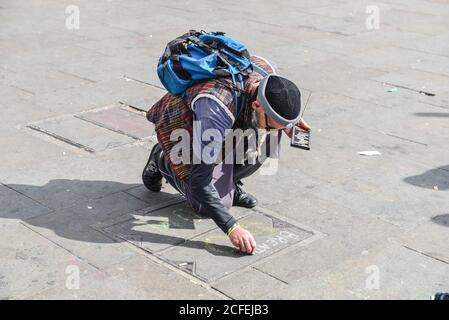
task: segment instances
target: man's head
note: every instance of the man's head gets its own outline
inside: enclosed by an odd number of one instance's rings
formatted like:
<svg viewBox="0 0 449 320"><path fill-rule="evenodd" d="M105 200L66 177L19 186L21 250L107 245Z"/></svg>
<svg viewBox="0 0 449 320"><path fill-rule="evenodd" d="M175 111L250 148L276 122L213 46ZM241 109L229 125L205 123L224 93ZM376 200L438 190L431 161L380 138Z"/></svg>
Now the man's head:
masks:
<svg viewBox="0 0 449 320"><path fill-rule="evenodd" d="M252 107L256 112L257 119L260 127L275 129L279 129L290 128L301 119L303 108L301 98L301 94L297 86L289 80L276 75L270 74L261 80L258 90L257 99L252 103Z"/></svg>

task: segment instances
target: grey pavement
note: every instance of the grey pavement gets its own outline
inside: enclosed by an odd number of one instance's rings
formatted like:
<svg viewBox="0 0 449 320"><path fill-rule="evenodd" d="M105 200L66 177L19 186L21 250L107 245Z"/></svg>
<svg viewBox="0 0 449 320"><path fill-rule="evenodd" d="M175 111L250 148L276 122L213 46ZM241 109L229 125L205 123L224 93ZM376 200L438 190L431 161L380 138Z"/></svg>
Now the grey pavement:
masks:
<svg viewBox="0 0 449 320"><path fill-rule="evenodd" d="M437 291L449 291L449 2L442 0L418 0L212 1L109 0L99 1L0 0L0 299L427 299ZM154 69L167 41L191 29L224 31L246 44L250 52L273 60L281 74L297 82L308 105L304 117L313 126L310 152L292 148L284 138L279 166L275 175L256 174L243 182L245 189L258 197L259 205L252 210L233 208L232 213L255 235L259 247L255 256L240 255L211 220L195 215L171 187L164 183L161 193L149 193L141 183L140 174L156 138L152 125L145 120L144 113L164 92ZM358 155L359 151L379 151L377 156ZM79 25L73 24L78 9Z"/></svg>

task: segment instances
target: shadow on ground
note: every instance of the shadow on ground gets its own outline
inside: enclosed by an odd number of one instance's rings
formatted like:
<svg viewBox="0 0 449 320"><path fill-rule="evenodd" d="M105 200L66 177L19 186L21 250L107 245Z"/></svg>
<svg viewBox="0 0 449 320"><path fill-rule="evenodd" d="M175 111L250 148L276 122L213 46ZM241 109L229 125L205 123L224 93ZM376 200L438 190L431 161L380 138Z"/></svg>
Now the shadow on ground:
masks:
<svg viewBox="0 0 449 320"><path fill-rule="evenodd" d="M431 221L437 224L447 227L449 227L449 214L443 214L441 215L437 215L439 216L432 217Z"/></svg>
<svg viewBox="0 0 449 320"><path fill-rule="evenodd" d="M415 186L428 189L436 189L442 191L449 190L449 165L436 168L427 171L419 175L413 176L408 177L404 179L404 181Z"/></svg>
<svg viewBox="0 0 449 320"><path fill-rule="evenodd" d="M47 193L53 193L55 198L66 190L70 190L72 196L79 200L74 204L67 206L62 202L57 203L61 208L50 208L54 211L49 213L22 220L32 226L49 229L59 236L68 239L92 243L112 243L120 241L102 236L93 230L90 226L100 223L111 218L110 213L121 207L120 201L125 201L118 195L123 191L129 194L132 189L140 188L139 198L148 203L148 207L174 198L174 194L163 192L154 193L137 184L126 184L110 181L98 181L58 179L49 181L46 185L40 186L8 184L7 187L27 196L26 202L30 199L45 199L52 196ZM138 231L133 226L142 226L141 221L129 225L129 229L123 233L143 238L153 243L168 244L193 248L208 251L215 256L243 257L240 253L230 245L226 246L194 240L187 241L184 238L155 233ZM148 216L145 223L158 225L166 218L169 229L195 229L195 219L207 219L207 217L196 215L184 201L185 213L182 217L170 215L171 210L160 210L161 214ZM30 210L30 206L24 209L0 209L0 218L17 219L23 214L22 210ZM92 200L96 201L95 208L89 208L87 204ZM132 218L136 211L127 212L126 210L122 213ZM108 197L108 201L102 207L100 199Z"/></svg>
<svg viewBox="0 0 449 320"><path fill-rule="evenodd" d="M414 113L414 115L422 117L440 117L445 118L449 117L449 113L437 112L421 112L419 113Z"/></svg>

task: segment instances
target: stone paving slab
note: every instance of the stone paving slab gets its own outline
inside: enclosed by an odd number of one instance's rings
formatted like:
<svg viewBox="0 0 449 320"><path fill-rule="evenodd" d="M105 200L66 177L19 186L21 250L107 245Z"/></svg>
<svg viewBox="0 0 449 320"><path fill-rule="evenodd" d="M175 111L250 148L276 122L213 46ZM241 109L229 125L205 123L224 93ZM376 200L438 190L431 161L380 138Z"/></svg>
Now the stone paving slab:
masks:
<svg viewBox="0 0 449 320"><path fill-rule="evenodd" d="M65 287L67 276L66 271L68 266L74 266L78 267L79 273L82 276L96 272L95 268L64 249L41 236L20 223L2 220L0 226L2 237L2 241L0 245L0 254L2 263L0 265L0 299L22 299L29 295L58 285Z"/></svg>
<svg viewBox="0 0 449 320"><path fill-rule="evenodd" d="M383 136L374 137L369 141L360 137L353 136L343 144L344 137L339 135L346 131L342 129L333 135L333 139L328 139L323 136L315 136L314 141L315 148L319 147L319 154L312 151L299 154L293 150L284 147L282 170L290 171L290 178L296 181L300 181L306 177L304 185L298 186L298 197L307 198L310 193L325 194L328 199L341 204L354 204L360 213L376 216L391 222L406 227L413 227L418 223L422 223L432 216L441 214L445 210L446 196L446 181L447 171L436 168L428 171L428 165L424 163L417 163L411 150L413 143L408 143L410 152L404 154L402 144L395 142L395 138L387 138ZM329 171L324 177L313 161L325 161L331 167L340 169L336 171ZM362 150L380 150L383 155L376 157L363 157L356 153ZM293 164L301 158L303 163L300 168ZM255 176L254 180L263 181L263 176ZM403 155L411 154L409 160ZM421 209L425 202L426 210ZM320 183L309 183L314 180ZM341 141L337 145L334 141ZM395 150L394 146L401 146ZM253 192L257 189L248 190Z"/></svg>
<svg viewBox="0 0 449 320"><path fill-rule="evenodd" d="M340 3L338 2L334 3L330 3L325 6L316 6L310 8L302 9L301 10L308 13L325 17L330 17L334 18L345 19L357 17L362 19L366 19L367 15L366 10L367 6L371 5L372 2L365 0L361 0L359 1L353 1ZM393 6L390 4L377 1L376 4L379 8L379 12L384 12L390 10Z"/></svg>
<svg viewBox="0 0 449 320"><path fill-rule="evenodd" d="M408 2L404 3L403 1L399 0L392 0L388 2L395 8L402 9L406 9L411 12L419 12L427 14L438 13L442 15L449 15L449 11L448 11L446 6L444 0L433 0L429 1L423 0L412 0Z"/></svg>
<svg viewBox="0 0 449 320"><path fill-rule="evenodd" d="M93 58L82 56L67 63L61 65L60 71L69 74L82 78L88 79L94 82L111 81L109 80L118 79L124 76L128 66L122 62L127 58L130 61L136 61L136 59L129 53L113 56L105 56L102 54L97 54L97 57ZM82 50L89 51L86 48Z"/></svg>
<svg viewBox="0 0 449 320"><path fill-rule="evenodd" d="M125 192L120 191L110 192L105 192L111 187L110 191L117 189L122 189L124 185L117 184L116 186L106 186L104 192L105 196L100 194L91 198L88 193L85 201L81 201L67 209L81 217L92 217L92 219L88 218L90 224L113 218L125 213L129 213L147 207L147 203L130 195Z"/></svg>
<svg viewBox="0 0 449 320"><path fill-rule="evenodd" d="M116 132L129 136L133 138L142 140L148 138L152 135L155 135L154 126L152 126L146 118L144 113L132 109L125 106L117 105L80 113L74 116L76 117Z"/></svg>
<svg viewBox="0 0 449 320"><path fill-rule="evenodd" d="M59 224L62 228L65 222L69 223L78 223L81 225L92 225L105 220L115 218L124 214L139 210L148 206L148 204L130 195L123 192L115 192L111 194L97 198L91 199L87 196L85 196L80 200L70 206L65 207L64 210L60 209L55 210L55 214L47 215L40 217L36 220L33 219L25 221L32 223L39 221L45 226L48 222L50 225L54 223L56 228Z"/></svg>
<svg viewBox="0 0 449 320"><path fill-rule="evenodd" d="M157 254L161 258L168 261L179 268L183 269L204 280L209 281L215 281L240 269L250 265L277 252L312 236L312 233L304 230L280 219L266 215L262 215L257 213L239 220L241 225L251 231L255 238L258 245L255 255L247 255L239 253L238 250L229 246L229 239L221 230L217 229L203 234L190 240L183 244L179 245Z"/></svg>
<svg viewBox="0 0 449 320"><path fill-rule="evenodd" d="M0 176L0 181L5 183L8 177L20 174L28 167L34 166L34 168L44 162L63 158L73 154L71 149L62 149L51 141L42 139L41 134L37 136L32 135L25 130L14 128L0 128L0 134L5 138L0 139L0 147L2 151L1 157ZM16 170L13 168L20 168L20 170ZM53 139L49 137L48 139Z"/></svg>
<svg viewBox="0 0 449 320"><path fill-rule="evenodd" d="M10 187L32 198L47 204L49 206L53 205L56 208L70 208L74 210L87 210L87 205L92 205L91 212L101 213L104 214L109 209L123 210L128 206L132 206L136 203L144 205L145 203L120 192L136 186L135 184L129 184L112 181L72 179L53 179L42 185L36 184L9 184ZM64 200L56 201L58 196L67 200L73 198L73 201L64 202ZM119 200L128 200L130 203L119 203ZM60 195L65 192L67 196ZM56 196L51 196L52 192ZM118 197L115 200L114 195ZM98 201L100 205L96 205Z"/></svg>
<svg viewBox="0 0 449 320"><path fill-rule="evenodd" d="M70 186L64 187L64 183L58 183L56 180L45 185L39 187L27 185L12 185L12 187L19 191L23 194L38 202L43 204L50 208L55 209L63 209L75 205L76 203L87 201L86 196L74 190Z"/></svg>
<svg viewBox="0 0 449 320"><path fill-rule="evenodd" d="M419 91L412 88L404 87L399 84L388 84L382 81L370 80L358 80L360 81L343 86L337 85L329 89L328 91L339 96L343 96L347 98L351 98L355 100L350 105L357 103L362 104L366 103L379 105L388 108L405 108L410 104L415 104L419 102L424 104L442 109L447 109L449 94L446 92L437 92L433 97L425 94L419 93ZM434 91L435 87L432 82L430 89ZM327 104L332 102L324 102L322 100L319 102ZM313 95L319 95L324 93L314 93ZM425 83L431 83L426 80ZM340 105L342 102L337 101Z"/></svg>
<svg viewBox="0 0 449 320"><path fill-rule="evenodd" d="M99 269L103 269L110 265L124 260L135 255L136 253L120 243L116 242L91 228L85 223L85 219L81 218L69 211L69 212L51 214L26 221L26 225L37 233L69 251L77 256L81 257L90 264Z"/></svg>
<svg viewBox="0 0 449 320"><path fill-rule="evenodd" d="M362 104L366 103L379 105L388 108L406 108L408 104L414 104L418 101L429 105L442 107L446 104L447 98L445 99L440 92L433 96L428 96L420 93L412 88L407 88L397 87L401 84L388 84L384 82L369 79L365 79L342 86L337 85L327 90L329 92L314 92L311 98L310 103L317 105L317 112L323 104L331 108L333 104L349 103L349 105L353 105L357 103ZM342 101L344 97L356 100L351 103L346 101ZM324 98L314 102L315 97L319 98L321 96ZM336 95L329 98L329 93ZM431 88L435 92L432 81ZM427 79L425 83L431 83Z"/></svg>
<svg viewBox="0 0 449 320"><path fill-rule="evenodd" d="M319 169L308 161L304 161L300 172L304 172L316 179L328 182L313 190L326 194L335 201L357 205L360 212L370 213L405 227L422 223L432 216L441 214L445 207L447 186L447 171L436 168L429 170L429 165L419 163L411 156L408 160L401 151L402 147L395 150L394 146L403 145L393 141L396 139L379 136L383 143L379 142L375 136L367 143L355 138L351 139L355 145L344 145L349 151L345 153L340 153L339 157L332 156L339 150L339 145L335 146L334 140L328 140L326 149L318 156L311 153L307 156L314 160L325 159L331 167L339 167L339 171L329 172L323 177ZM383 155L376 157L363 157L356 153L362 150L380 150ZM344 137L340 138L335 134L336 141L344 141ZM319 142L322 138L316 137L314 141ZM398 159L398 154L402 154L402 159ZM425 202L426 210L422 209ZM290 167L287 163L283 166Z"/></svg>
<svg viewBox="0 0 449 320"><path fill-rule="evenodd" d="M431 93L437 95L442 92L446 92L449 86L449 82L448 77L443 76L438 74L426 72L418 70L402 69L404 70L398 70L372 79L374 80L391 84L406 87L418 91L422 91ZM433 61L434 64L438 65L438 62ZM440 67L439 70L443 70Z"/></svg>
<svg viewBox="0 0 449 320"><path fill-rule="evenodd" d="M307 159L317 159L322 155L331 161L339 161L340 157L352 161L362 161L367 164L378 161L382 161L383 157L377 158L366 158L354 157L358 151L367 150L378 150L388 155L389 160L400 156L412 162L433 165L428 160L436 159L441 155L435 151L431 155L425 152L441 149L436 141L427 140L422 137L425 143L414 140L405 133L408 123L400 123L395 127L392 119L388 119L389 115L401 114L400 110L379 109L368 104L361 103L359 110L372 110L376 120L369 123L370 116L366 115L350 124L336 128L336 124L344 118L344 112L337 111L333 114L329 114L328 119L320 121L313 132L313 148L308 152L297 152L286 146L283 157L287 160L304 158L304 168L312 164ZM405 113L400 116L410 118L418 124L420 117L412 110L425 110L425 105L414 104L410 106L412 114ZM428 119L418 125L422 128L428 127L432 122L444 133L447 129L443 121ZM399 162L389 161L384 163L387 167ZM404 136L392 133L399 130ZM284 166L291 166L288 160ZM354 110L355 118L359 112ZM440 163L445 160L440 156ZM414 137L419 138L418 132ZM385 121L385 127L381 126ZM331 171L328 175L334 175ZM374 113L377 109L379 114ZM428 146L425 142L429 142Z"/></svg>
<svg viewBox="0 0 449 320"><path fill-rule="evenodd" d="M84 48L83 47L82 43L89 40L100 41L111 38L120 37L131 37L136 35L134 31L123 28L115 27L110 24L103 23L103 21L98 21L99 19L85 19L83 23L83 27L76 31L77 34L82 37L84 41L80 41L80 47ZM93 48L94 50L104 54L108 54L112 52L104 52L99 48ZM88 5L84 8L91 8L94 3L90 2L83 5ZM96 14L102 16L104 13L104 9L103 12L99 12ZM118 13L123 12L123 10L117 9ZM101 7L98 8L101 9Z"/></svg>
<svg viewBox="0 0 449 320"><path fill-rule="evenodd" d="M27 299L51 300L56 299L92 299L96 300L151 299L196 299L200 300L221 299L225 297L194 283L190 280L152 261L145 257L138 255L117 263L103 270L83 276L80 280L80 288L77 290L69 290L62 286L58 286L27 297ZM176 290L170 290L174 285L176 285Z"/></svg>
<svg viewBox="0 0 449 320"><path fill-rule="evenodd" d="M122 73L125 78L134 80L151 86L157 89L161 90L163 87L156 73L144 68L140 65L131 61L138 61L144 59L150 64L157 64L157 58L149 59L147 55L143 54L138 54L123 67L127 69ZM125 59L129 59L128 55L124 55L116 59L121 63ZM159 99L155 99L154 102L155 102ZM163 93L159 96L162 97Z"/></svg>
<svg viewBox="0 0 449 320"><path fill-rule="evenodd" d="M0 212L0 218L17 219L24 219L42 215L47 213L52 212L52 209L45 206L41 203L25 195L14 190L9 187L0 184L0 207L2 208Z"/></svg>
<svg viewBox="0 0 449 320"><path fill-rule="evenodd" d="M22 85L23 89L27 89L35 93L42 92L47 92L72 87L86 83L96 81L95 77L84 76L69 66L79 63L89 61L103 61L107 58L104 54L73 45L71 46L43 47L36 47L31 50L23 52L19 55L6 56L3 65L8 67L15 71L15 76L11 75L10 79ZM58 78L62 79L58 84Z"/></svg>
<svg viewBox="0 0 449 320"><path fill-rule="evenodd" d="M122 191L133 196L151 205L154 205L162 201L172 198L179 198L179 193L169 184L163 182L161 192L152 192L147 189L144 185L138 185Z"/></svg>
<svg viewBox="0 0 449 320"><path fill-rule="evenodd" d="M298 199L305 193L325 182L308 174L306 170L301 170L297 167L294 168L286 167L284 160L280 160L278 164L278 168L275 175L278 180L285 181L300 181L302 183L293 187L288 184L281 184L277 186L270 184L263 185L262 183L272 176L268 175L264 175L257 173L250 178L244 181L244 187L247 192L256 196L261 207L265 207L279 203L292 198ZM291 157L297 161L303 161L303 155L295 153L298 149L296 149L288 152L292 152ZM284 154L282 156L284 159L287 148L291 148L287 145L282 146Z"/></svg>
<svg viewBox="0 0 449 320"><path fill-rule="evenodd" d="M327 61L331 59L336 59L340 58L340 55L327 52L319 49L304 47L291 48L291 44L285 43L278 46L276 51L270 54L270 62L277 66L279 64L280 69L281 67L290 68L296 66L307 66L314 65L319 62ZM268 50L260 50L260 54L258 50L257 55L264 56L268 56L263 53ZM284 61L292 61L287 65ZM301 81L297 83L301 85Z"/></svg>
<svg viewBox="0 0 449 320"><path fill-rule="evenodd" d="M96 108L100 108L121 102L133 106L132 102L140 101L145 97L154 102L162 95L160 89L139 82L124 78L124 74L119 77L105 81L93 83L90 82L78 87L69 88L63 91L58 91L50 93L42 92L37 93L30 103L36 103L36 108L33 109L33 113L40 110L42 116L31 119L23 115L21 123L22 124L35 120L40 120L51 117L59 116L86 111ZM150 103L145 109L149 108Z"/></svg>
<svg viewBox="0 0 449 320"><path fill-rule="evenodd" d="M57 71L49 70L45 68L37 67L28 74L12 72L7 72L0 80L0 84L12 86L31 94L35 94L39 92L50 92L56 90L68 89L66 88L81 86L90 82L88 79L83 79L70 74Z"/></svg>
<svg viewBox="0 0 449 320"><path fill-rule="evenodd" d="M410 9L406 7L402 9L394 9L387 11L383 14L383 18L385 25L394 26L407 32L415 32L431 36L442 33L447 32L447 28L445 25L445 20L448 10L446 7L442 11L440 8L436 8L437 14L423 14L420 12L415 12L408 10ZM440 14L440 10L446 14ZM402 2L400 5L405 6Z"/></svg>
<svg viewBox="0 0 449 320"><path fill-rule="evenodd" d="M122 152L107 151L93 155L77 150L72 154L66 151L65 145L60 146L60 155L44 159L40 159L36 162L27 162L20 163L22 170L13 170L13 163L1 168L3 183L7 184L16 190L21 190L32 188L51 187L46 184L57 184L52 188L64 190L70 189L91 198L96 198L142 185L141 174L150 154L151 143L145 141L145 145L128 145L123 147Z"/></svg>
<svg viewBox="0 0 449 320"><path fill-rule="evenodd" d="M284 212L285 216L294 221L298 221L325 235L310 244L296 248L278 256L274 259L258 264L256 268L288 283L334 265L338 261L346 259L352 256L356 256L382 243L388 238L397 236L403 232L400 228L389 223L363 214L358 207L352 206L350 201L339 202L328 192L328 197L324 197L318 186L307 194L301 195L301 208L294 207L296 200L292 199L267 207L272 212Z"/></svg>
<svg viewBox="0 0 449 320"><path fill-rule="evenodd" d="M438 158L438 152L433 152L429 156L429 150L433 150L444 144L446 135L441 133L449 132L449 125L445 119L443 110L437 107L411 100L402 99L402 104L391 108L358 101L346 101L342 99L341 104L333 110L323 107L321 111L329 110L325 118L320 111L316 117L313 110L308 113L317 121L321 128L332 127L334 123L341 123L350 113L353 123L354 129L361 127L365 129L372 129L378 132L372 134L384 134L393 137L400 137L409 141L413 141L422 146L426 146L423 156L427 158L433 157ZM401 96L404 90L399 87L398 91L389 92L387 94ZM403 118L405 121L398 122L398 118Z"/></svg>
<svg viewBox="0 0 449 320"><path fill-rule="evenodd" d="M329 199L343 203L357 204L363 212L381 213L389 219L397 218L406 222L407 217L411 218L410 223L419 221L424 222L426 218L419 219L423 214L419 209L424 202L430 210L425 210L429 214L440 214L444 209L446 184L444 180L446 176L444 170L426 170L432 163L430 157L425 158L426 151L424 146L420 147L415 143L372 132L368 134L362 133L368 129L357 128L358 135L352 134L353 129L340 128L336 132L332 120L329 128L322 127L321 132L316 131L312 138L312 150L305 152L290 148L286 140L283 146L283 152L279 169L276 176L284 181L301 181L300 185L295 188L285 186L278 189L269 185L261 187L266 176L255 175L245 183L246 189L259 197L263 205L274 204L290 199L305 198L311 193L319 193L326 194ZM331 171L322 176L321 167L314 165L318 161L325 161L331 167L340 169ZM377 157L363 157L356 153L363 150L378 150L383 154ZM364 212L368 203L376 206ZM360 196L357 201L352 198ZM301 166L295 165L300 161ZM435 185L440 190L435 190Z"/></svg>
<svg viewBox="0 0 449 320"><path fill-rule="evenodd" d="M217 283L213 284L213 287L218 289L221 292L236 299L260 299L269 294L286 288L288 284L275 278L275 277L266 273L262 272L255 268L249 267L241 272L237 272L226 278L218 281Z"/></svg>
<svg viewBox="0 0 449 320"><path fill-rule="evenodd" d="M364 19L355 19L357 18L343 20L326 16L322 16L313 14L309 14L291 10L287 12L275 11L258 16L266 23L280 25L311 28L312 29L336 34L349 36L352 35L370 31L364 25Z"/></svg>
<svg viewBox="0 0 449 320"><path fill-rule="evenodd" d="M61 46L70 46L80 42L84 39L79 34L69 33L54 30L50 30L44 33L35 31L27 32L21 32L19 37L15 34L12 33L3 35L0 44L1 51L4 56L16 54L20 54L26 51L30 51L39 48L53 48ZM14 41L14 46L8 45L13 41Z"/></svg>
<svg viewBox="0 0 449 320"><path fill-rule="evenodd" d="M146 86L147 92L144 99L141 95L137 97L128 96L120 99L119 102L141 111L145 112L149 110L151 106L165 94L165 93L161 88L149 85L143 84L131 79L125 78L125 80L129 80L129 82L134 82ZM150 122L147 122L147 126L152 126Z"/></svg>
<svg viewBox="0 0 449 320"><path fill-rule="evenodd" d="M395 47L386 47L377 49L364 53L360 53L352 55L346 57L345 60L356 66L361 67L374 68L386 71L393 72L400 68L416 69L419 70L442 75L448 75L447 65L449 61L449 57L427 54L423 52Z"/></svg>
<svg viewBox="0 0 449 320"><path fill-rule="evenodd" d="M92 200L84 198L71 207L57 210L52 213L25 220L26 225L37 233L75 254L82 257L91 264L99 268L103 268L116 262L122 261L136 253L89 226L108 219L121 215L125 212L131 212L147 206L147 203L139 200L130 195L120 192L112 195Z"/></svg>
<svg viewBox="0 0 449 320"><path fill-rule="evenodd" d="M131 195L136 198L145 202L151 205L155 205L161 201L164 201L171 198L179 198L179 192L174 189L170 184L163 181L162 184L162 188L160 192L152 192L147 189L144 185L139 185L135 186L123 191L124 192Z"/></svg>
<svg viewBox="0 0 449 320"><path fill-rule="evenodd" d="M430 221L411 230L401 237L401 243L405 246L422 254L444 262L449 263L449 249L447 239L449 224L449 216L446 212L433 217Z"/></svg>
<svg viewBox="0 0 449 320"><path fill-rule="evenodd" d="M2 119L4 123L2 130L11 129L17 124L32 120L39 120L42 116L40 109L30 109L28 106L34 102L34 94L31 92L25 91L19 88L8 85L0 84L0 95L2 98L0 102L0 106L4 112ZM0 68L0 78L3 71ZM1 141L4 143L7 141Z"/></svg>
<svg viewBox="0 0 449 320"><path fill-rule="evenodd" d="M382 245L375 250L363 254L336 265L328 270L320 271L289 284L287 288L281 289L264 297L270 299L279 299L283 297L288 297L292 299L398 299L402 300L413 299L427 300L436 292L447 291L449 276L449 265L402 247L393 243L388 246Z"/></svg>
<svg viewBox="0 0 449 320"><path fill-rule="evenodd" d="M162 47L167 43L164 43L160 36L150 34L141 34L129 32L126 36L107 37L100 40L88 38L77 44L80 47L98 52L108 56L112 56L120 54L133 52L134 53L141 52L145 54L155 54L157 47Z"/></svg>
<svg viewBox="0 0 449 320"><path fill-rule="evenodd" d="M355 66L351 63L344 62L342 58L319 62L318 62L311 66L299 66L283 69L281 69L281 73L296 83L300 86L312 91L328 91L339 90L343 87L346 88L349 82L351 84L357 81L368 79L382 75L386 72L371 66L363 67Z"/></svg>
<svg viewBox="0 0 449 320"><path fill-rule="evenodd" d="M373 30L368 33L359 34L348 37L343 35L332 37L313 39L308 40L301 43L304 46L342 55L351 55L368 51L385 46L392 45L401 46L404 42L404 49L408 43L419 43L422 39L426 39L427 37L421 34L401 31L393 27L385 27L381 30Z"/></svg>
<svg viewBox="0 0 449 320"><path fill-rule="evenodd" d="M408 41L400 45L401 47L430 53L445 56L449 56L449 34L442 34L431 37L428 37L424 39L420 39L420 41Z"/></svg>
<svg viewBox="0 0 449 320"><path fill-rule="evenodd" d="M33 124L28 124L29 127L67 143L71 145L90 152L97 152L134 142L136 139L112 131L74 117L70 116L59 119L52 119Z"/></svg>
<svg viewBox="0 0 449 320"><path fill-rule="evenodd" d="M428 99L429 97L425 95L422 95L417 99L421 102L436 106L443 109L442 111L449 109L449 91L444 91L446 92L442 92L435 96L431 97L433 99Z"/></svg>

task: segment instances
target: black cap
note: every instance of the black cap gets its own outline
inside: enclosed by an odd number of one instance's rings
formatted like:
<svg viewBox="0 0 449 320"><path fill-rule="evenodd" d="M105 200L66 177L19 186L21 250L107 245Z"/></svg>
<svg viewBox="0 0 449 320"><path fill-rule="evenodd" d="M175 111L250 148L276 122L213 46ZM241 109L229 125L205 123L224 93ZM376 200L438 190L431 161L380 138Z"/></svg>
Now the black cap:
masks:
<svg viewBox="0 0 449 320"><path fill-rule="evenodd" d="M266 114L282 125L291 126L300 120L302 112L302 105L300 89L291 81L285 78L276 75L270 74L261 81L258 92L258 97L263 107Z"/></svg>

